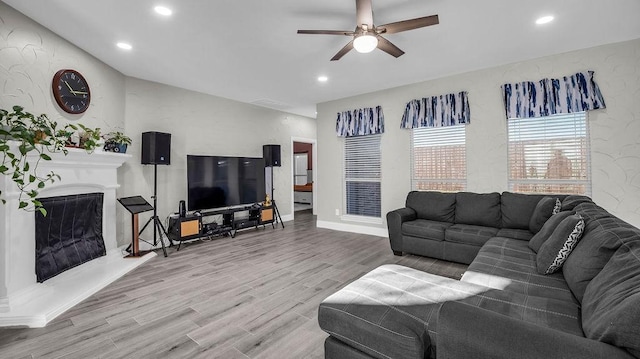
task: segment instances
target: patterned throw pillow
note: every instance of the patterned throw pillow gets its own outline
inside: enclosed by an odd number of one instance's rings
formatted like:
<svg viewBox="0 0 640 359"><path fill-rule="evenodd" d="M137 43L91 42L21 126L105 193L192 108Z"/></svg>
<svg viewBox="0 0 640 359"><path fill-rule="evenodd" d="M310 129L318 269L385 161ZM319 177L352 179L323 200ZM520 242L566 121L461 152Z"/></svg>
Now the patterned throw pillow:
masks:
<svg viewBox="0 0 640 359"><path fill-rule="evenodd" d="M536 257L538 274L551 274L559 270L569 255L580 239L584 231L585 223L580 215L575 214L565 218L556 228L548 239L543 243L538 252Z"/></svg>
<svg viewBox="0 0 640 359"><path fill-rule="evenodd" d="M552 214L556 214L560 212L561 211L562 203L559 198L556 198L555 201L555 205L553 209Z"/></svg>
<svg viewBox="0 0 640 359"><path fill-rule="evenodd" d="M545 196L538 203L535 208L531 218L529 222L529 230L534 234L539 232L545 223L552 215L556 214L556 206L559 210L559 200L556 198Z"/></svg>

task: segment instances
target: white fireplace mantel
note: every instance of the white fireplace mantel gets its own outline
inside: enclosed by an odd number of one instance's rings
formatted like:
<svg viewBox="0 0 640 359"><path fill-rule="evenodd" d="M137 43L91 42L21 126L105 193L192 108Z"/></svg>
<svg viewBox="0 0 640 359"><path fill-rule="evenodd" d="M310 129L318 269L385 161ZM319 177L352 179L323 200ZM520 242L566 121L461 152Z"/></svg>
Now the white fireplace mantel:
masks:
<svg viewBox="0 0 640 359"><path fill-rule="evenodd" d="M103 213L103 236L107 255L93 260L66 271L42 283L37 283L35 271L35 212L19 209L19 191L9 176L0 176L0 190L7 201L5 205L0 204L0 326L18 326L41 327L58 315L87 298L136 267L153 257L154 253L141 258L132 259L123 257L122 250L118 248L116 236L116 190L119 186L117 182L117 170L131 155L106 152L101 151L90 154L80 149L70 148L66 156L62 153L53 153L51 161L39 161L38 174L43 175L53 171L61 176L61 180L48 184L39 194L39 198L94 192L104 192Z"/></svg>

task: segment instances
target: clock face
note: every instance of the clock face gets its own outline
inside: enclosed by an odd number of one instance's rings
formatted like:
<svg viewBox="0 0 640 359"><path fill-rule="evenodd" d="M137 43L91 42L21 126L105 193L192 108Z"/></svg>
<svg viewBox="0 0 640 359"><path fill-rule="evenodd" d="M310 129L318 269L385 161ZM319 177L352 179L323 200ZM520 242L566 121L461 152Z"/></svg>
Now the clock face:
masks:
<svg viewBox="0 0 640 359"><path fill-rule="evenodd" d="M54 97L59 106L66 112L74 114L77 114L85 112L89 105L91 96L88 84L83 76L78 71L66 69L57 72L54 76L52 86Z"/></svg>

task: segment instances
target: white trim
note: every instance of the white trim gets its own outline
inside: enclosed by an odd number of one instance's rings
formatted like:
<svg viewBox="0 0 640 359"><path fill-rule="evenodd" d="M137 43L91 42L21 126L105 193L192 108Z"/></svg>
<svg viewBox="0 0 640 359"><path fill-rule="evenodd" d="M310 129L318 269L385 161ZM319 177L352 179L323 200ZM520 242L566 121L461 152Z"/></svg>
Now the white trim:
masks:
<svg viewBox="0 0 640 359"><path fill-rule="evenodd" d="M383 223L382 218L378 217L356 216L358 215L343 215L339 218L343 221L355 222L371 224L381 224Z"/></svg>
<svg viewBox="0 0 640 359"><path fill-rule="evenodd" d="M381 237L388 238L388 230L385 228L380 228L361 225L323 221L318 220L316 223L316 228L322 228L346 232L377 236Z"/></svg>
<svg viewBox="0 0 640 359"><path fill-rule="evenodd" d="M291 172L291 178L293 182L294 164L293 158L294 156L294 142L311 143L312 145L312 166L313 180L312 203L312 211L313 215L317 215L317 149L317 139L313 139L300 137L296 137L292 136L291 139ZM294 184L292 181L291 190L291 220L293 220L294 212ZM283 218L283 221L288 221Z"/></svg>
<svg viewBox="0 0 640 359"><path fill-rule="evenodd" d="M15 294L11 300L11 306L7 306L0 316L0 327L11 326L44 327L52 320L69 309L83 301L126 274L156 256L156 252L150 252L139 258L123 258L123 247L110 250L106 256L98 258L66 271L42 283L36 283Z"/></svg>

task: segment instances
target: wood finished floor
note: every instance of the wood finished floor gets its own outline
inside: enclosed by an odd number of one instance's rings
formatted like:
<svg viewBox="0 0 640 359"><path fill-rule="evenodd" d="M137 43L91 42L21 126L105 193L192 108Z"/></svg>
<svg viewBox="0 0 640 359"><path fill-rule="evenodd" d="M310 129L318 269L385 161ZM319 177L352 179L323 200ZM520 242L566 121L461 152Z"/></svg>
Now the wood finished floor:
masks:
<svg viewBox="0 0 640 359"><path fill-rule="evenodd" d="M0 358L241 358L324 358L323 345L326 335L317 325L317 305L329 295L381 264L395 263L458 279L467 266L428 258L408 255L397 257L393 255L385 238L315 228L315 217L308 211L296 212L295 221L285 223L286 228L249 230L242 231L234 238L220 238L183 245L180 251L170 248L168 258L158 256L57 318L46 327L37 329L19 328L0 329Z"/></svg>

